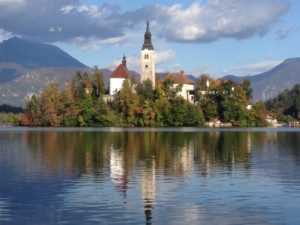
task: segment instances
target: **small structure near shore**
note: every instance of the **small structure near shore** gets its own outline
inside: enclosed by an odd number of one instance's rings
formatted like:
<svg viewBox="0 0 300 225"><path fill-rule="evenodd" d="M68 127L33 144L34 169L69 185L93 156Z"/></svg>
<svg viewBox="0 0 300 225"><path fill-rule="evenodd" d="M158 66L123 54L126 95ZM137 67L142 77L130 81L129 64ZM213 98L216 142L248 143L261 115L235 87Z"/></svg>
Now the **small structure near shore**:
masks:
<svg viewBox="0 0 300 225"><path fill-rule="evenodd" d="M216 120L208 122L204 125L211 128L213 127L220 128L233 127L233 124L229 122L223 123L219 120Z"/></svg>
<svg viewBox="0 0 300 225"><path fill-rule="evenodd" d="M12 127L12 125L8 123L0 123L0 128L3 128Z"/></svg>

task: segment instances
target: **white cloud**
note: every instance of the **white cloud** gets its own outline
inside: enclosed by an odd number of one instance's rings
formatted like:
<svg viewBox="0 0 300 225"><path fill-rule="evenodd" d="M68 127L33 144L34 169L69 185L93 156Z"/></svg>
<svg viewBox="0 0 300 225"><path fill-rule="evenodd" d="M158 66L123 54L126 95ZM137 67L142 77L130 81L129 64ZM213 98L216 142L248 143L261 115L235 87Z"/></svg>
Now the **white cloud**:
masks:
<svg viewBox="0 0 300 225"><path fill-rule="evenodd" d="M166 50L160 51L158 51L156 55L156 62L158 65L162 63L168 62L176 57L176 55L175 51L174 51L170 49Z"/></svg>
<svg viewBox="0 0 300 225"><path fill-rule="evenodd" d="M48 31L51 33L54 32L62 32L62 27L58 27L54 28L55 27L50 27Z"/></svg>
<svg viewBox="0 0 300 225"><path fill-rule="evenodd" d="M163 64L164 63L170 62L172 60L176 57L176 53L172 50L170 49L166 49L168 50L164 50L157 52L156 53L156 66L159 66ZM140 71L140 55L132 55L134 56L130 56L126 57L127 61L127 68L130 70L134 70L138 72ZM107 68L110 68L108 69L113 70L121 63L122 59L120 56L120 59L118 59L112 62L111 64L107 65Z"/></svg>
<svg viewBox="0 0 300 225"><path fill-rule="evenodd" d="M240 73L240 75L252 75L260 73L265 72L273 68L283 62L278 60L274 60L272 61L264 61L255 63L247 64L233 68L229 69L228 72L229 73Z"/></svg>
<svg viewBox="0 0 300 225"><path fill-rule="evenodd" d="M268 30L271 24L277 21L289 8L287 1L269 0L221 0L208 0L205 4L201 4L198 2L193 3L190 7L185 8L180 4L176 4L170 7L159 5L156 6L157 15L155 19L163 21L162 28L161 36L166 37L166 40L184 42L208 42L217 40L221 38L233 38L240 39L247 38L254 35L264 35ZM163 16L164 20L160 20Z"/></svg>
<svg viewBox="0 0 300 225"><path fill-rule="evenodd" d="M18 10L23 9L26 4L26 0L0 0L0 5L1 15L3 12L7 13L14 12L18 12Z"/></svg>
<svg viewBox="0 0 300 225"><path fill-rule="evenodd" d="M125 35L115 37L105 38L107 39L102 39L94 37L87 38L83 37L77 37L72 40L75 44L79 45L81 50L83 51L88 50L97 50L101 48L102 46L106 45L110 45L116 47L123 46L127 46L134 40L141 37L139 36L141 35L129 34L123 34Z"/></svg>
<svg viewBox="0 0 300 225"><path fill-rule="evenodd" d="M10 38L13 36L11 32L8 32L2 29L0 29L0 42L1 42Z"/></svg>
<svg viewBox="0 0 300 225"><path fill-rule="evenodd" d="M225 38L230 38L239 39L248 38L254 35L262 35L266 34L273 24L279 20L281 16L287 12L289 8L288 0L216 0L196 1L187 7L180 4L166 5L159 4L155 5L148 5L138 9L129 10L126 12L122 12L119 6L108 4L84 4L85 1L75 0L53 0L49 1L41 0L0 0L1 13L0 14L0 28L1 28L24 37L47 42L66 42L78 37L82 37L86 40L95 38L93 48L100 45L95 42L103 41L99 44L115 42L118 37L122 39L125 33L136 33L140 32L140 25L144 23L146 19L150 19L154 26L154 30L160 37L173 42L210 42ZM33 27L32 21L38 21ZM59 32L48 32L53 29ZM15 7L17 10L6 7ZM56 28L61 27L61 31Z"/></svg>
<svg viewBox="0 0 300 225"><path fill-rule="evenodd" d="M101 16L102 14L102 10L106 10L104 9L102 9L96 5L88 5L82 4L84 5L68 5L64 6L60 9L63 13L64 14L68 14L73 12L78 13L85 13L91 16L96 18Z"/></svg>

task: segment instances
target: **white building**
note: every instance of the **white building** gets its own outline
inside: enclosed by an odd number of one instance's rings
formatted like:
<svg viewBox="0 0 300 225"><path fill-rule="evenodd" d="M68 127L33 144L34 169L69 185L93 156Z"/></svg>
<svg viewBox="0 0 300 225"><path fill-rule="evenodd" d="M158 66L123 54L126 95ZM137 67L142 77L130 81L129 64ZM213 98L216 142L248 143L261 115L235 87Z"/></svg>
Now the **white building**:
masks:
<svg viewBox="0 0 300 225"><path fill-rule="evenodd" d="M149 22L147 20L147 26L146 31L144 35L144 42L143 47L141 53L141 82L142 82L149 79L150 80L152 81L153 87L154 89L155 85L155 52L152 44L151 37L152 36L150 30L149 26Z"/></svg>
<svg viewBox="0 0 300 225"><path fill-rule="evenodd" d="M183 86L182 87L181 91L178 94L184 98L186 100L192 103L194 102L194 90L195 86L194 81L189 78L185 75L183 71L182 71L178 73L167 73L164 77L162 81L163 82L168 79L172 81L173 83L173 88L175 88L179 85Z"/></svg>
<svg viewBox="0 0 300 225"><path fill-rule="evenodd" d="M130 78L131 76L129 72L128 73L126 57L124 55L123 57L122 64L119 65L112 73L110 77L110 87L109 94L112 95L113 95L120 91L123 85L124 80Z"/></svg>

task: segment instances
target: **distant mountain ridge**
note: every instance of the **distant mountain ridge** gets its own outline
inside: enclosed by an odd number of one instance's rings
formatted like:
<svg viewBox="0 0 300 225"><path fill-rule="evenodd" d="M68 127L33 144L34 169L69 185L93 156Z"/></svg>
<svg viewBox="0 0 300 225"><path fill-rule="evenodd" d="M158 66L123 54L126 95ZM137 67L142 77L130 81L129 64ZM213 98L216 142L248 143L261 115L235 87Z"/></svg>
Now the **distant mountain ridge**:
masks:
<svg viewBox="0 0 300 225"><path fill-rule="evenodd" d="M0 84L11 81L19 77L23 74L31 71L31 70L47 68L88 68L86 66L59 48L53 45L33 42L28 40L15 37L0 43Z"/></svg>
<svg viewBox="0 0 300 225"><path fill-rule="evenodd" d="M253 100L267 100L276 96L282 92L286 89L290 89L296 84L300 84L300 57L295 58L290 58L268 71L263 73L252 76L239 77L232 75L227 75L221 79L228 80L232 80L236 82L241 82L245 79L249 79L251 82L253 90Z"/></svg>
<svg viewBox="0 0 300 225"><path fill-rule="evenodd" d="M71 56L59 48L53 45L35 42L15 37L0 43L0 104L8 104L18 106L24 106L25 101L33 94L37 94L48 84L55 81L63 85L65 81L71 78L71 77L77 70L88 71L88 67Z"/></svg>
<svg viewBox="0 0 300 225"><path fill-rule="evenodd" d="M11 38L11 39L4 41L0 44L0 63L14 63L28 69L50 68L55 67L55 68L62 67L68 68L75 67L88 67L83 64L59 48L53 45L42 43L33 42L28 40L15 37Z"/></svg>
<svg viewBox="0 0 300 225"><path fill-rule="evenodd" d="M70 80L75 75L77 71L86 72L91 72L92 69L88 68L44 68L42 69L32 70L13 80L2 84L0 84L0 104L7 104L15 106L24 106L25 102L30 99L33 94L38 94L48 85L53 82L57 82L62 89L66 81ZM108 84L109 78L111 71L107 69L101 69L103 74L106 86Z"/></svg>
<svg viewBox="0 0 300 225"><path fill-rule="evenodd" d="M28 96L39 93L49 83L55 81L63 85L65 81L71 78L77 70L86 71L92 70L59 48L53 45L33 42L15 37L0 43L0 104L9 104L17 106L23 106ZM291 58L286 60L282 63L269 71L259 74L253 76L241 77L230 75L224 77L221 79L228 79L240 82L244 79L249 79L252 83L254 100L266 100L276 96L286 89L292 88L294 85L300 83L300 58ZM107 69L102 69L106 86L108 87L111 71ZM130 71L138 81L140 75L134 71ZM189 78L195 81L196 77L188 75Z"/></svg>

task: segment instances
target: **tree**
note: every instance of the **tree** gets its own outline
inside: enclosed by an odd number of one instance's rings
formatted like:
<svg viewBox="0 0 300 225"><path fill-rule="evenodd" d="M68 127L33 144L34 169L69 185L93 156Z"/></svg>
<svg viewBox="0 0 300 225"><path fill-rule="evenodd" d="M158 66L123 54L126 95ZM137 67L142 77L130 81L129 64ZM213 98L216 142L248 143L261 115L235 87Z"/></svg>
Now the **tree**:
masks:
<svg viewBox="0 0 300 225"><path fill-rule="evenodd" d="M95 106L95 114L94 125L97 126L123 126L122 121L117 113L109 108L109 106L105 103L103 99L99 99L94 106Z"/></svg>
<svg viewBox="0 0 300 225"><path fill-rule="evenodd" d="M204 115L206 121L211 121L216 118L218 117L218 107L215 100L213 95L209 94L206 94L201 101L201 107L203 111Z"/></svg>
<svg viewBox="0 0 300 225"><path fill-rule="evenodd" d="M105 86L104 81L103 74L96 66L93 72L93 78L92 76L93 83L93 90L92 95L94 99L98 99L103 98L103 96L105 93Z"/></svg>
<svg viewBox="0 0 300 225"><path fill-rule="evenodd" d="M172 101L177 97L179 92L181 92L182 88L182 86L183 85L179 84L175 86L174 83L174 79L171 77L168 78L163 81L161 88L162 95L167 97L168 99Z"/></svg>
<svg viewBox="0 0 300 225"><path fill-rule="evenodd" d="M252 98L253 89L252 89L251 85L251 81L247 79L244 79L241 86L242 86L242 87L245 92L247 100L251 100Z"/></svg>
<svg viewBox="0 0 300 225"><path fill-rule="evenodd" d="M155 101L154 106L154 110L156 117L156 125L159 126L171 126L173 120L171 117L170 111L171 105L167 97L163 96L159 96L159 98Z"/></svg>
<svg viewBox="0 0 300 225"><path fill-rule="evenodd" d="M135 93L134 95L132 88L128 79L125 79L123 83L122 90L121 88L120 92L115 95L113 102L113 106L114 108L117 112L122 114L124 120L127 125L133 125L135 117L134 119L135 110L138 106L138 97Z"/></svg>
<svg viewBox="0 0 300 225"><path fill-rule="evenodd" d="M75 98L75 99L79 99L83 97L85 92L84 87L83 77L80 71L77 71L75 76L74 77L72 81L72 85L74 93L73 94Z"/></svg>
<svg viewBox="0 0 300 225"><path fill-rule="evenodd" d="M208 74L202 74L197 78L196 83L196 89L202 91L207 91L209 89L210 83L211 78L210 77Z"/></svg>
<svg viewBox="0 0 300 225"><path fill-rule="evenodd" d="M191 104L192 103L187 102L186 105L185 115L184 120L184 126L198 126L203 125L205 120L204 119L203 113L199 106Z"/></svg>
<svg viewBox="0 0 300 225"><path fill-rule="evenodd" d="M291 120L285 116L293 117L295 119L300 119L300 114L299 116L300 108L300 85L298 84L293 87L293 88L289 90L285 90L284 92L280 94L276 97L265 102L265 107L273 113L279 115L277 116L282 115L278 119L282 118L285 122L287 120Z"/></svg>
<svg viewBox="0 0 300 225"><path fill-rule="evenodd" d="M154 99L154 95L152 81L148 79L147 80L142 82L142 83L137 84L136 88L136 92L137 94L140 98L142 102L142 104L147 100L153 101Z"/></svg>
<svg viewBox="0 0 300 225"><path fill-rule="evenodd" d="M62 121L62 116L64 112L65 108L65 107L62 100L62 95L59 90L58 84L56 83L52 83L43 91L40 98L41 108L41 123L47 126L59 126Z"/></svg>
<svg viewBox="0 0 300 225"><path fill-rule="evenodd" d="M24 117L22 117L23 125L27 125L38 126L41 124L41 104L37 97L34 94L26 104L25 109L26 118Z"/></svg>

